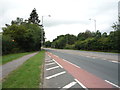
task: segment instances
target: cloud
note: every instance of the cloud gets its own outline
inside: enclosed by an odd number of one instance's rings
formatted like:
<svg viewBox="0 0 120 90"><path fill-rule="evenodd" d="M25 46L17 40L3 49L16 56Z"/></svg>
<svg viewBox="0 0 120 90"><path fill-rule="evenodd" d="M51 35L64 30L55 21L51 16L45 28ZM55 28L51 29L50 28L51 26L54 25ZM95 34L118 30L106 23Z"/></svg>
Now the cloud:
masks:
<svg viewBox="0 0 120 90"><path fill-rule="evenodd" d="M117 21L118 7L118 0L0 0L0 28L4 26L7 22L9 25L11 21L17 19L15 18L20 17L25 19L29 18L29 16L33 8L36 8L40 20L43 15L44 17L44 26L46 33L46 37L51 40L57 36L57 35L69 33L78 35L77 34L80 32L82 32L88 29L92 31L94 31L94 22L89 20L89 18L96 19L97 23L97 29L98 29L103 32L106 31L106 32L110 32L112 29L111 27L112 23L116 22ZM51 17L47 17L50 13Z"/></svg>

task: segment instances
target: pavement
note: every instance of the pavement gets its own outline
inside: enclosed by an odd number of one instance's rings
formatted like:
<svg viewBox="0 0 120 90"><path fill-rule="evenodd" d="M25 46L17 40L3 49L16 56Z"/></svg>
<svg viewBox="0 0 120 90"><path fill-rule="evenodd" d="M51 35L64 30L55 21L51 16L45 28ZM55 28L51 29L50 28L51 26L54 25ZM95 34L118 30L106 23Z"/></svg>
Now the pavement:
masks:
<svg viewBox="0 0 120 90"><path fill-rule="evenodd" d="M118 84L118 66L119 62L115 62L117 61L117 57L114 61L113 58L111 58L111 60L107 60L109 59L105 57L102 56L106 55L103 53L97 53L97 55L95 56L96 53L92 52L88 52L94 54L94 56L86 52L82 52L80 55L81 52L76 51L72 51L68 50L69 51L63 50L56 50L46 49L47 53L45 64L46 64L44 70L44 83L43 85L46 89L46 87L51 88L63 88L68 85L69 88L86 88L84 89L91 88L120 88ZM118 54L110 54L111 57L116 57L117 55ZM68 77L64 76L67 74ZM108 57L110 58L109 55L108 53ZM101 58L100 58L101 56L103 57ZM71 79L71 80L69 79L70 77ZM74 85L78 84L77 85L77 86ZM59 67L61 66L62 68ZM51 79L46 79L49 78ZM61 82L63 81L64 83Z"/></svg>
<svg viewBox="0 0 120 90"><path fill-rule="evenodd" d="M3 72L1 73L0 74L0 80L1 78L0 82L2 80L11 72L21 65L27 60L38 53L39 52L37 52L27 55L24 56L18 59L12 61L0 66L0 68L3 68L1 69L0 70L3 70L1 71L0 72Z"/></svg>

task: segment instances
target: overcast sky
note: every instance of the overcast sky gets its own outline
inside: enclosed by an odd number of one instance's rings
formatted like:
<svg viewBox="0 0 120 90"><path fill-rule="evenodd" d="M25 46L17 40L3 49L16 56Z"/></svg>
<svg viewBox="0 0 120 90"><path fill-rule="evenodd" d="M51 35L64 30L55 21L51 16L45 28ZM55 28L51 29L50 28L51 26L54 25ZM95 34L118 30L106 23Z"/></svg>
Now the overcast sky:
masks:
<svg viewBox="0 0 120 90"><path fill-rule="evenodd" d="M116 22L118 19L118 1L120 0L0 0L0 31L2 31L1 28L2 27L7 23L8 24L10 24L11 21L16 19L16 17L24 18L25 19L29 18L29 16L31 12L35 7L39 16L39 18L40 20L43 15L44 17L44 27L46 34L46 38L51 41L59 35L64 34L72 34L77 35L78 33L86 31L87 29L91 31L95 31L94 26L94 20L88 20L91 18L96 20L96 26L97 30L100 30L100 32L106 32L108 33L113 30L111 27L115 21ZM51 15L51 17L48 17L48 15Z"/></svg>

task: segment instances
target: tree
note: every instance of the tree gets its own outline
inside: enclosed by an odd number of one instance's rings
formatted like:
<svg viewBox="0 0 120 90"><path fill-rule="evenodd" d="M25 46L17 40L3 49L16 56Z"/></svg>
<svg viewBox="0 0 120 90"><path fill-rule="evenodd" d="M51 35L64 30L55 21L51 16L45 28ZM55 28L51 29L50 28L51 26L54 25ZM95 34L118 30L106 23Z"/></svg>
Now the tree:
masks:
<svg viewBox="0 0 120 90"><path fill-rule="evenodd" d="M45 43L45 47L51 47L51 42L50 41L46 41Z"/></svg>
<svg viewBox="0 0 120 90"><path fill-rule="evenodd" d="M32 11L28 20L29 23L38 24L39 26L40 20L38 19L39 17L37 13L35 7Z"/></svg>

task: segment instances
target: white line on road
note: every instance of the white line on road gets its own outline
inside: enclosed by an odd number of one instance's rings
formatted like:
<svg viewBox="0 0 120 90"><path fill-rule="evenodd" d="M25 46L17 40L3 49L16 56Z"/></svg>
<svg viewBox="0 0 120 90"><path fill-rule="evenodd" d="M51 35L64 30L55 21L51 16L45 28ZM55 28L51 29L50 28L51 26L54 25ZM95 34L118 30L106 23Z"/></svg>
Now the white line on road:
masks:
<svg viewBox="0 0 120 90"><path fill-rule="evenodd" d="M96 57L91 57L94 59L96 59Z"/></svg>
<svg viewBox="0 0 120 90"><path fill-rule="evenodd" d="M80 68L80 67L64 59L63 60L73 65L78 68Z"/></svg>
<svg viewBox="0 0 120 90"><path fill-rule="evenodd" d="M53 67L46 69L47 71L52 70L60 67L58 66L54 66L56 67Z"/></svg>
<svg viewBox="0 0 120 90"><path fill-rule="evenodd" d="M118 61L112 61L110 62L117 63L118 63Z"/></svg>
<svg viewBox="0 0 120 90"><path fill-rule="evenodd" d="M63 68L58 62L53 59L53 61L57 63L61 68Z"/></svg>
<svg viewBox="0 0 120 90"><path fill-rule="evenodd" d="M53 63L45 64L48 65L57 64L54 62Z"/></svg>
<svg viewBox="0 0 120 90"><path fill-rule="evenodd" d="M58 73L51 76L46 77L46 79L50 79L63 74L67 72L64 71L59 73Z"/></svg>
<svg viewBox="0 0 120 90"><path fill-rule="evenodd" d="M74 79L76 82L86 90L88 90L83 84L76 79Z"/></svg>
<svg viewBox="0 0 120 90"><path fill-rule="evenodd" d="M119 86L107 80L105 80L106 82L118 88L120 88Z"/></svg>
<svg viewBox="0 0 120 90"><path fill-rule="evenodd" d="M87 56L85 57L89 57L91 56Z"/></svg>
<svg viewBox="0 0 120 90"><path fill-rule="evenodd" d="M103 60L108 60L104 58L103 58Z"/></svg>
<svg viewBox="0 0 120 90"><path fill-rule="evenodd" d="M76 84L78 82L73 82L75 81L72 82L62 88L70 88Z"/></svg>
<svg viewBox="0 0 120 90"><path fill-rule="evenodd" d="M48 61L44 61L47 62L52 62L54 60L46 60Z"/></svg>
<svg viewBox="0 0 120 90"><path fill-rule="evenodd" d="M54 56L59 57L57 55Z"/></svg>
<svg viewBox="0 0 120 90"><path fill-rule="evenodd" d="M51 58L51 56L49 54L48 56Z"/></svg>

